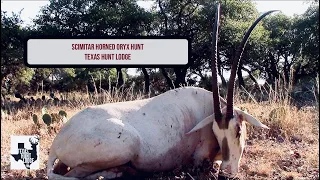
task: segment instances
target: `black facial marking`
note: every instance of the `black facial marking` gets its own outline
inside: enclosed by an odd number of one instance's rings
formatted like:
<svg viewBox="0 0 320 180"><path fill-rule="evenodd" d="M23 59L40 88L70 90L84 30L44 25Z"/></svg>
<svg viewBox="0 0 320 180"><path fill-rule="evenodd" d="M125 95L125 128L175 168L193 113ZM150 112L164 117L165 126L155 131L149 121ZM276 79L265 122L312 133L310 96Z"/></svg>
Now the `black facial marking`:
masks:
<svg viewBox="0 0 320 180"><path fill-rule="evenodd" d="M228 129L230 120L225 119L223 116L222 118L220 118L216 119L216 121L218 125L219 129L223 130L224 129ZM218 120L219 119L221 120Z"/></svg>
<svg viewBox="0 0 320 180"><path fill-rule="evenodd" d="M237 124L236 127L235 131L236 129L236 138L240 138L241 134L241 128L239 124Z"/></svg>
<svg viewBox="0 0 320 180"><path fill-rule="evenodd" d="M224 161L228 161L229 159L230 154L230 150L228 144L228 142L225 136L222 141L222 149L221 147L222 151L222 158Z"/></svg>

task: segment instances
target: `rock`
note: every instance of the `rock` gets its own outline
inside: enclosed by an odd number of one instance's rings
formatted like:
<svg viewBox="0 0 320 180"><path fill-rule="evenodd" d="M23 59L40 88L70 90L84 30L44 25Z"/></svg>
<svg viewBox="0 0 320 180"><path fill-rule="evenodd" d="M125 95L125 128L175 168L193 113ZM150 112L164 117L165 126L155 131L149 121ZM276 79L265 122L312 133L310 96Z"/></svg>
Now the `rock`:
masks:
<svg viewBox="0 0 320 180"><path fill-rule="evenodd" d="M299 152L297 151L290 151L291 158L292 157L297 158L301 158L301 156Z"/></svg>
<svg viewBox="0 0 320 180"><path fill-rule="evenodd" d="M289 176L285 179L288 180L293 180L294 179L293 176Z"/></svg>
<svg viewBox="0 0 320 180"><path fill-rule="evenodd" d="M292 142L297 142L295 141L299 142L302 142L302 138L299 136L292 136L291 139Z"/></svg>
<svg viewBox="0 0 320 180"><path fill-rule="evenodd" d="M250 146L251 145L253 144L252 140L249 140L245 143Z"/></svg>
<svg viewBox="0 0 320 180"><path fill-rule="evenodd" d="M285 141L283 137L279 135L277 138L277 142L279 143L283 143Z"/></svg>

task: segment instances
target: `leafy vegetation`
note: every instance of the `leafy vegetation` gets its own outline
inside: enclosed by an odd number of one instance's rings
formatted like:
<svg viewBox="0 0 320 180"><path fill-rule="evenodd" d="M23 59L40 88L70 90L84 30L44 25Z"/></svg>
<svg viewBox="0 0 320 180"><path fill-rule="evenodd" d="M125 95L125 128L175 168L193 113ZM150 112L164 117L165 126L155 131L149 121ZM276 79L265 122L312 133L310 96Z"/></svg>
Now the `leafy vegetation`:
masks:
<svg viewBox="0 0 320 180"><path fill-rule="evenodd" d="M117 87L125 86L126 82L132 82L135 77L128 76L126 68L57 68L53 69L43 68L28 69L23 62L23 42L28 35L67 36L110 36L115 35L119 36L134 35L172 35L189 37L192 43L191 63L183 67L177 68L143 68L137 69L137 75L142 77L144 86L138 88L148 95L152 80L163 81L164 90L188 84L204 84L210 81L211 54L212 50L211 39L211 28L213 22L215 1L196 1L158 0L154 2L154 8L146 10L138 6L137 1L99 1L95 0L87 1L64 1L50 1L49 6L44 6L32 25L28 27L21 26L22 22L18 14L8 15L8 12L1 12L1 72L2 94L10 94L17 91L21 93L29 93L53 91L70 92L75 90L80 91L99 92ZM278 13L268 17L253 31L243 56L238 73L238 83L241 87L248 88L252 83L257 85L257 78L264 78L270 85L274 86L278 78L288 83L291 71L293 75L293 83L298 86L304 86L300 83L310 79L314 81L319 64L319 5L315 3L309 3L310 7L304 14L291 17ZM218 68L223 87L227 85L227 79L222 75L229 70L235 50L247 28L259 14L253 2L246 0L242 1L220 1L223 8L221 20L222 25L220 30ZM244 73L250 75L245 78ZM160 75L160 79L155 76Z"/></svg>
<svg viewBox="0 0 320 180"><path fill-rule="evenodd" d="M230 70L236 48L240 42L244 33L250 25L259 15L254 2L247 0L236 1L206 0L199 1L191 0L156 0L150 10L142 9L135 0L106 1L92 0L87 1L51 0L49 5L43 7L31 26L22 26L20 14L1 11L1 118L2 122L1 151L9 154L9 134L37 134L41 136L41 169L26 175L21 172L7 171L8 157L2 157L1 168L5 179L23 179L27 177L36 177L45 179L45 168L47 153L54 137L64 123L70 117L83 108L92 105L147 98L154 96L176 87L188 85L199 86L211 91L211 70L212 48L211 36L215 10L215 3L219 1L222 7L218 62L218 73L221 80L221 96L225 96L225 88L228 82L225 73ZM248 127L248 150L241 162L240 175L243 179L318 179L319 167L319 125L319 74L319 6L317 0L309 3L309 7L305 13L291 17L280 12L269 16L256 26L246 46L237 75L236 103L241 109L245 109L268 125L272 129L261 132ZM133 36L137 35L176 36L187 36L191 41L191 63L183 67L169 68L137 68L135 76L128 75L128 68L29 68L24 65L23 58L25 38L31 35L62 36ZM154 175L151 179L175 179L210 178L202 175L205 170L183 168L176 171ZM265 84L261 85L258 79L265 79Z"/></svg>
<svg viewBox="0 0 320 180"><path fill-rule="evenodd" d="M49 114L48 111L47 107L43 107L42 110L42 119L43 121L46 125L49 133L51 133L52 127L51 125L54 123L65 123L67 120L67 113L65 111L61 110L57 113L53 113ZM40 129L41 127L40 122L39 122L37 114L32 114L32 119L35 125Z"/></svg>

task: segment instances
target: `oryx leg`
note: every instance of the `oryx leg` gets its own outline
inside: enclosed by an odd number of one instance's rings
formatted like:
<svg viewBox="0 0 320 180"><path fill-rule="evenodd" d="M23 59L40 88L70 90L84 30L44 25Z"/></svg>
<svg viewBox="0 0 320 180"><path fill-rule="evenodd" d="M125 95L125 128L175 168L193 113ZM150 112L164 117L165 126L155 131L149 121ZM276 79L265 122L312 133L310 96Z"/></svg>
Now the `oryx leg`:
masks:
<svg viewBox="0 0 320 180"><path fill-rule="evenodd" d="M64 164L64 163L59 160L57 164L54 166L54 170L53 172L60 175L65 175L68 171L68 166Z"/></svg>
<svg viewBox="0 0 320 180"><path fill-rule="evenodd" d="M133 159L133 154L129 152L125 152L125 147L123 153L121 153L115 154L110 161L94 162L92 162L84 164L79 165L71 169L71 170L63 176L68 177L80 177L82 178L93 174L101 171L107 169L108 172L107 175L113 177L113 176L117 177L121 175L120 170L118 167L125 165ZM132 149L127 147L127 150L129 151Z"/></svg>
<svg viewBox="0 0 320 180"><path fill-rule="evenodd" d="M208 159L212 162L217 155L219 150L220 150L218 142L215 136L212 132L212 124L209 124L201 130L201 137L200 142L194 154L195 164L196 165L202 165L200 164L204 161L202 160Z"/></svg>
<svg viewBox="0 0 320 180"><path fill-rule="evenodd" d="M84 179L87 180L95 180L99 178L101 176L105 179L111 179L123 177L125 174L128 175L136 175L137 173L137 171L131 167L124 165L122 166L116 167L101 171L94 173L85 177Z"/></svg>
<svg viewBox="0 0 320 180"><path fill-rule="evenodd" d="M92 148L82 148L79 154L83 156L82 159L82 163L80 163L74 167L67 173L66 172L65 177L75 177L82 178L90 175L97 172L108 169L125 165L136 158L140 147L140 141L139 136L135 129L131 125L127 124L123 124L119 120L115 119L113 121L115 122L111 133L107 133L103 131L99 131L97 126L95 129L95 136L93 136L89 133L83 135L83 139L90 138L90 142L87 142L86 146ZM78 149L81 148L80 144Z"/></svg>
<svg viewBox="0 0 320 180"><path fill-rule="evenodd" d="M97 177L99 177L101 173L102 174L111 178L114 178L122 176L122 171L126 170L124 168L120 168L130 161L129 159L121 159L124 161L113 162L112 164L108 165L105 164L91 163L83 165L80 165L73 168L67 173L63 176L68 177L79 177L83 178L92 175L93 178L95 173ZM102 168L102 167L106 167L107 168ZM103 170L106 169L108 170Z"/></svg>

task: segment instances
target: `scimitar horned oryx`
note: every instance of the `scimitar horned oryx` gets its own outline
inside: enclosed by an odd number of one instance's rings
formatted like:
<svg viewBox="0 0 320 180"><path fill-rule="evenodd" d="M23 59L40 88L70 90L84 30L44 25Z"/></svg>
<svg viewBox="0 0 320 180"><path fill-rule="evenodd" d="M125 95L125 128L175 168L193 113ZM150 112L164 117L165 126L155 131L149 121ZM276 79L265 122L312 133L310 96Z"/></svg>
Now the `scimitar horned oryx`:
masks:
<svg viewBox="0 0 320 180"><path fill-rule="evenodd" d="M247 113L233 107L233 93L235 73L244 46L255 24L271 11L261 16L248 31L238 50L238 54L233 66L228 93L228 102L220 97L217 83L216 62L216 54L219 20L219 5L218 5L215 22L213 41L214 45L213 74L213 93L202 88L192 87L184 87L171 90L152 98L140 100L105 104L88 107L73 116L70 120L65 123L53 141L50 148L47 169L48 179L57 179L74 180L79 178L96 179L100 176L104 176L105 180L123 176L125 172L134 175L134 171L155 172L171 170L185 164L192 163L196 166L206 159L213 161L218 159L221 153L222 159L221 169L230 177L234 176L237 172L240 159L244 146L245 121L258 127L267 127Z"/></svg>
<svg viewBox="0 0 320 180"><path fill-rule="evenodd" d="M238 69L239 63L246 44L252 31L258 23L267 15L278 10L269 11L263 14L253 23L244 36L236 52L233 62L227 92L227 103L226 107L220 108L219 88L217 78L217 57L218 33L220 17L220 4L217 4L214 27L213 25L213 48L212 75L212 87L214 106L214 114L213 116L202 121L193 129L190 131L192 132L204 127L213 122L212 128L221 149L222 161L220 169L220 174L226 177L234 177L238 172L240 161L245 146L246 130L246 126L245 121L255 126L269 129L268 127L257 120L251 115L235 107L234 106L234 93L236 73Z"/></svg>

